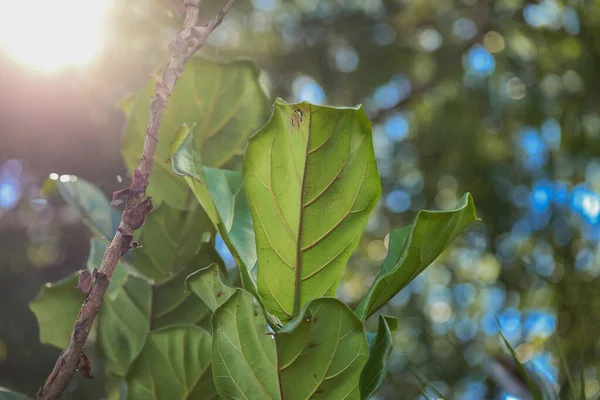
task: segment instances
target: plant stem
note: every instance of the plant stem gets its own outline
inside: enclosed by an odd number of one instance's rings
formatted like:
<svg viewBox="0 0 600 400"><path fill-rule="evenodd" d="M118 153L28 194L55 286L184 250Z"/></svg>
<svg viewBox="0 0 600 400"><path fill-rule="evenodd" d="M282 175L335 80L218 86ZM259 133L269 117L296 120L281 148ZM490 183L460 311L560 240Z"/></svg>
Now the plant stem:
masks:
<svg viewBox="0 0 600 400"><path fill-rule="evenodd" d="M132 246L133 232L143 224L146 215L152 208L150 199L145 196L158 143L158 136L161 120L174 85L183 72L185 63L201 48L207 38L221 22L235 0L230 0L209 25L205 27L199 26L200 13L199 8L201 0L185 0L186 12L183 27L178 38L171 42L169 49L171 58L168 66L157 79L154 95L152 101L144 146L138 170L134 171L134 179L128 191L128 199L120 221L119 227L105 253L99 270L95 277L94 282L82 306L74 325L69 344L59 357L51 373L36 394L35 399L44 400L59 399L78 368L83 348L102 303L104 295L108 287L118 261Z"/></svg>

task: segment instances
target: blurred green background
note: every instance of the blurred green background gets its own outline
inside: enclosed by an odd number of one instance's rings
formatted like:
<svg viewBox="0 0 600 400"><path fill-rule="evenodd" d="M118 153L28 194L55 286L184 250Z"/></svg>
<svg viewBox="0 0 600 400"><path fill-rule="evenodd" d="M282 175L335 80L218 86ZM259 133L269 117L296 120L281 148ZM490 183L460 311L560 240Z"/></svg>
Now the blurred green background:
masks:
<svg viewBox="0 0 600 400"><path fill-rule="evenodd" d="M387 251L387 231L409 224L419 209L450 209L465 191L473 194L480 219L438 261L393 299L383 312L400 318L389 375L378 399L436 398L421 376L446 397L454 399L518 399L510 381L495 374L507 354L499 335L495 316L518 356L566 398L564 363L576 378L583 374L586 398L599 398L600 245L600 1L594 0L319 0L238 0L203 52L220 58L249 57L264 71L262 79L270 97L332 105L363 105L372 123L375 149L384 191L357 252L346 270L338 296L354 305L366 291ZM33 395L51 369L60 351L39 343L37 323L28 305L45 282L56 280L84 267L89 248L89 231L60 199L41 197L40 187L49 175L75 174L99 186L107 195L123 187L129 178L119 150L124 118L115 104L137 88L167 59L166 48L181 24L182 2L173 0L63 1L38 3L40 18L31 25L22 2L0 2L0 163L0 385ZM100 399L103 395L102 375L93 381L74 380L68 389L72 398ZM208 20L225 1L204 0L201 13ZM233 263L229 255L218 245L225 263Z"/></svg>

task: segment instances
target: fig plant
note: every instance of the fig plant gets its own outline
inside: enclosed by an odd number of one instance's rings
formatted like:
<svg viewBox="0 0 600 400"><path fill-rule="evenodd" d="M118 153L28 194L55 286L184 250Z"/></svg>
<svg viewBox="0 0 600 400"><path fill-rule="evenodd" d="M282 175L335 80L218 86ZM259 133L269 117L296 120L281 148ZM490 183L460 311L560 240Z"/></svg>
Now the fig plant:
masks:
<svg viewBox="0 0 600 400"><path fill-rule="evenodd" d="M367 332L364 323L428 266L476 218L473 200L467 192L453 210L420 211L411 225L390 232L389 251L371 287L354 310L335 297L344 269L357 246L371 213L382 193L373 148L371 126L361 107L326 107L305 102L292 104L278 98L271 108L259 80L260 71L249 61L224 62L195 56L188 63L167 105L148 191L155 206L134 238L139 245L121 258L101 307L94 343L111 383L111 398L179 400L222 398L270 399L367 399L377 392L385 377L397 320L380 314L377 332ZM100 263L108 242L118 228L120 214L95 186L78 177L49 182L81 216L93 231L87 268L91 273ZM30 306L39 321L41 342L60 348L65 348L84 296L77 288L78 272L61 281L46 285ZM149 81L143 89L120 104L127 118L121 149L128 169L135 169L143 143L153 83ZM216 235L221 237L237 264L237 270L228 271L215 249Z"/></svg>

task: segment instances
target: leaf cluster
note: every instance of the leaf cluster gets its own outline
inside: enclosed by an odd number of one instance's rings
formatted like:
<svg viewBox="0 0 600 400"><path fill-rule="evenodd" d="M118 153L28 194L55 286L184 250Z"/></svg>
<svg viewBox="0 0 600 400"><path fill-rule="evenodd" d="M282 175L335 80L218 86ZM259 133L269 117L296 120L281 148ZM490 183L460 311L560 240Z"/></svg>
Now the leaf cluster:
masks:
<svg viewBox="0 0 600 400"><path fill-rule="evenodd" d="M440 255L453 239L477 218L470 193L463 196L454 210L420 211L412 225L390 232L389 251L372 286L354 311L335 296L344 270L382 193L374 155L371 126L361 107L323 107L305 102L292 104L277 98L269 115L268 101L259 83L259 72L250 62L220 62L198 57L190 61L167 106L148 192L158 206L135 235L141 246L131 251L118 265L101 310L95 344L105 360L106 371L113 379L125 382L126 390L112 395L134 399L207 399L211 398L290 399L367 399L376 393L385 377L397 320L380 314L377 333L366 332L365 322ZM64 349L84 294L76 290L77 275L44 287L31 306L39 321L41 342ZM108 239L117 230L118 213L95 187L81 179L55 183L63 197L85 220L96 235L91 241L88 270L100 265ZM142 147L152 87L151 82L121 104L127 119L122 148L127 167L134 168ZM222 238L239 268L228 272L214 247L216 234Z"/></svg>

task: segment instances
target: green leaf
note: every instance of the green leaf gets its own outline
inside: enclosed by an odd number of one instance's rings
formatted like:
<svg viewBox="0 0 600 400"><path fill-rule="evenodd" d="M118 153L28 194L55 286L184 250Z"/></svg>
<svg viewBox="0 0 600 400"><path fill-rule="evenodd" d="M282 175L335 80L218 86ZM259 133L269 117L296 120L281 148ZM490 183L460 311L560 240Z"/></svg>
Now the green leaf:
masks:
<svg viewBox="0 0 600 400"><path fill-rule="evenodd" d="M119 377L111 375L107 375L105 379L104 387L105 387L106 394L103 400L125 400L127 397L127 385L126 381L123 377Z"/></svg>
<svg viewBox="0 0 600 400"><path fill-rule="evenodd" d="M189 130L188 135L173 157L173 171L184 178L231 252L233 257L239 265L242 284L246 290L256 294L255 284L248 270L253 270L257 260L255 239L249 207L242 188L242 178L241 173L204 167L201 157L200 146L202 138L197 129L193 125Z"/></svg>
<svg viewBox="0 0 600 400"><path fill-rule="evenodd" d="M142 278L129 275L121 286L113 292L106 294L100 311L100 315L98 335L106 363L107 370L118 376L125 376L130 366L143 347L150 328L150 323L152 288L149 282Z"/></svg>
<svg viewBox="0 0 600 400"><path fill-rule="evenodd" d="M250 140L244 157L243 174L244 188L252 213L258 253L258 289L267 309L285 322L299 313L301 307L313 298L335 295L342 271L357 245L370 213L380 197L381 185L376 167L372 141L371 126L361 107L341 108L318 106L307 103L289 104L277 98L271 118Z"/></svg>
<svg viewBox="0 0 600 400"><path fill-rule="evenodd" d="M198 269L199 263L210 262L216 259L207 246L198 257L198 262L193 262L184 270L170 280L162 283L156 286L153 291L153 304L152 327L154 329L179 324L196 324L209 315L210 310L204 302L192 293L185 290L185 281L188 275Z"/></svg>
<svg viewBox="0 0 600 400"><path fill-rule="evenodd" d="M33 400L29 397L23 394L17 392L11 391L10 390L6 388L0 387L0 400Z"/></svg>
<svg viewBox="0 0 600 400"><path fill-rule="evenodd" d="M76 288L79 276L79 272L75 272L61 281L45 284L36 298L31 301L29 305L30 308L37 318L40 332L40 343L48 344L63 349L68 345L73 326L75 322L85 297L81 291Z"/></svg>
<svg viewBox="0 0 600 400"><path fill-rule="evenodd" d="M159 283L171 279L186 267L199 253L205 242L202 237L204 233L210 225L206 215L199 206L189 211L178 210L163 204L148 215L145 222L138 235L138 241L143 247L132 251L134 259L133 263L134 267L148 278Z"/></svg>
<svg viewBox="0 0 600 400"><path fill-rule="evenodd" d="M189 400L213 398L215 395L206 395L214 392L212 381L210 377L211 347L211 335L198 326L176 326L153 332L149 335L142 351L133 364L127 376L128 390L128 399L142 400L147 399L168 399L172 400L185 399Z"/></svg>
<svg viewBox="0 0 600 400"><path fill-rule="evenodd" d="M250 211L242 186L242 173L205 167L201 161L200 152L196 150L201 139L192 125L188 131L188 135L173 157L173 169L177 174L182 175L231 252L238 265L243 288L255 296L258 301L262 304L253 276L256 271L256 247ZM268 319L270 325L276 329L282 325L277 318L265 311L265 315Z"/></svg>
<svg viewBox="0 0 600 400"><path fill-rule="evenodd" d="M454 239L468 226L477 219L471 194L467 193L460 200L456 209L440 211L421 210L417 215L415 222L410 226L390 232L389 252L374 283L367 294L356 309L356 313L363 321L384 305L434 261L450 243Z"/></svg>
<svg viewBox="0 0 600 400"><path fill-rule="evenodd" d="M582 365L580 368L579 375L580 387L579 398L582 400L584 400L588 397L586 395L585 384L584 369Z"/></svg>
<svg viewBox="0 0 600 400"><path fill-rule="evenodd" d="M500 323L496 316L496 322L498 326L500 335L510 354L516 366L518 372L521 377L527 385L529 392L534 400L542 400L543 397L540 389L534 382L531 375L527 370L525 366L519 360L515 352L509 342L504 335L502 331Z"/></svg>
<svg viewBox="0 0 600 400"><path fill-rule="evenodd" d="M278 351L280 378L285 400L307 399L318 396L328 399L360 399L359 383L361 372L367 361L368 355L368 346L362 323L344 303L334 298L318 298L307 303L300 316L289 323L277 333L276 340Z"/></svg>
<svg viewBox="0 0 600 400"><path fill-rule="evenodd" d="M415 367L411 366L412 371L415 376L416 380L420 383L421 390L421 394L427 399L429 399L431 395L433 399L438 400L447 400L445 396L428 380L426 376L422 373Z"/></svg>
<svg viewBox="0 0 600 400"><path fill-rule="evenodd" d="M198 229L207 225L205 218L188 217L184 219L188 225L197 224L193 227L185 228L180 226L191 237L186 237L174 247L167 236L171 234L171 230L165 227L175 223L180 216L181 211L171 209L164 214L159 213L156 217L160 222L166 218L164 225L155 220L141 229L148 234L148 241L143 240L143 246L131 251L136 268L121 260L116 269L106 294L112 296L114 292L118 292L129 275L139 275L138 270L146 273L155 271L154 264L150 261L155 254L162 260L164 269L171 272L164 279L157 283L152 282L152 317L151 322L152 330L175 324L193 324L197 323L209 315L210 310L200 299L190 292L185 292L185 280L188 275L207 263L216 262L220 259L212 244L201 239L203 233ZM88 266L90 270L99 264L108 244L99 239L92 239L91 251L88 260ZM175 221L169 219L168 215L171 211L175 213L172 217ZM160 208L165 209L170 208L164 203ZM149 246L154 246L153 250L148 255ZM204 215L201 209L186 214L198 212ZM186 262L182 266L179 262ZM193 255L192 260L187 259ZM162 249L164 254L159 254Z"/></svg>
<svg viewBox="0 0 600 400"><path fill-rule="evenodd" d="M190 130L195 128L195 123L190 126L187 124L183 124L176 132L172 142L171 143L168 154L170 160L182 144L184 140L188 137Z"/></svg>
<svg viewBox="0 0 600 400"><path fill-rule="evenodd" d="M304 307L300 316L292 321L274 335L268 329L264 315L253 306L253 295L239 289L216 310L212 317L213 335L213 370L216 386L222 398L234 398L307 399L319 396L329 399L360 399L358 384L361 372L367 360L367 343L362 323L348 307L335 298L321 298L313 300Z"/></svg>
<svg viewBox="0 0 600 400"><path fill-rule="evenodd" d="M580 346L579 365L579 380L580 386L579 399L583 400L587 398L586 394L585 385L585 379L584 372L585 374L584 365L584 356L583 352L584 346ZM584 344L584 325L582 325L581 330L581 340Z"/></svg>
<svg viewBox="0 0 600 400"><path fill-rule="evenodd" d="M199 297L209 309L213 312L231 296L236 290L224 284L221 278L219 268L217 264L213 263L207 268L197 271L186 278L185 282L186 290L189 289Z"/></svg>
<svg viewBox="0 0 600 400"><path fill-rule="evenodd" d="M191 273L206 265L220 260L213 245L203 237L210 224L203 210L199 206L187 212L175 209L164 203L148 215L146 222L136 234L141 246L127 253L132 260L132 265L121 260L114 274L108 290L109 295L120 289L129 274L140 274L152 281L152 312L151 327L155 329L176 324L195 324L207 316L210 311L199 298L192 293L185 293L185 278ZM98 239L93 239L88 264L89 270L100 264L108 243Z"/></svg>
<svg viewBox="0 0 600 400"><path fill-rule="evenodd" d="M147 192L158 203L164 201L177 208L187 208L188 187L182 179L176 179L171 169L169 151L178 138L178 129L185 123L195 123L201 138L200 147L205 164L212 167L222 167L242 151L248 136L261 126L267 118L269 108L267 99L259 83L259 71L254 64L246 61L228 62L220 62L196 56L188 62L169 99L160 128L158 146L152 170L152 178ZM151 96L154 92L155 80L151 78L137 94L135 103L129 112L130 116L125 130L122 145L122 151L127 167L134 170L137 166L144 142L150 107Z"/></svg>
<svg viewBox="0 0 600 400"><path fill-rule="evenodd" d="M361 374L360 383L361 399L368 399L378 392L387 374L389 358L393 347L393 343L392 332L396 330L398 322L396 318L380 315L379 320L378 330L373 342L369 342L369 358Z"/></svg>
<svg viewBox="0 0 600 400"><path fill-rule="evenodd" d="M563 346L561 343L558 333L555 331L553 336L555 340L555 347L559 357L560 365L564 374L566 378L566 382L564 387L568 386L571 393L573 399L577 399L577 393L574 379L566 357ZM585 395L584 397L581 399L585 399ZM561 387L561 391L563 390Z"/></svg>
<svg viewBox="0 0 600 400"><path fill-rule="evenodd" d="M137 97L134 93L130 93L118 102L117 103L117 107L121 109L121 110L127 118L128 117L130 116L134 106L137 99Z"/></svg>
<svg viewBox="0 0 600 400"><path fill-rule="evenodd" d="M253 296L249 293L242 290L236 290L214 313L211 320L213 329L212 357L214 382L220 396L224 398L267 399L281 399L280 395L276 368L277 360L274 340L270 336L264 315L260 312L255 312L253 305Z"/></svg>
<svg viewBox="0 0 600 400"><path fill-rule="evenodd" d="M121 214L118 209L112 206L100 189L81 178L71 176L69 180L65 182L61 181L47 181L57 185L59 192L64 200L80 215L88 226L97 234L110 240L114 235L120 222Z"/></svg>

